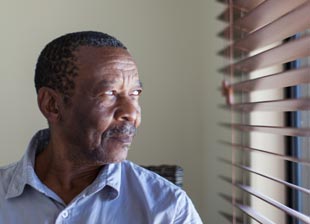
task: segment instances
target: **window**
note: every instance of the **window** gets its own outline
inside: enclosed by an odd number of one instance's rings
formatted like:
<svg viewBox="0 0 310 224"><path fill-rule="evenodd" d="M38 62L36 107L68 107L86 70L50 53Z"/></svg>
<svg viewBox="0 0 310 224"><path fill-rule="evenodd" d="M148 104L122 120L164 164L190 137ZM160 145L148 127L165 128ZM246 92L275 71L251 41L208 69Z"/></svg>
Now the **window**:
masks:
<svg viewBox="0 0 310 224"><path fill-rule="evenodd" d="M231 115L231 124L222 125L232 129L232 136L229 142L224 142L231 145L232 155L230 160L222 159L232 167L232 177L222 177L223 180L232 184L231 196L223 193L222 197L232 203L233 207L231 214L223 214L230 219L232 223L264 223L297 224L310 223L310 183L309 179L310 153L310 111L310 66L309 62L310 50L310 0L221 0L227 4L227 8L219 18L227 23L227 28L218 35L226 39L227 46L219 53L226 58L228 65L221 69L225 79L224 86Z"/></svg>

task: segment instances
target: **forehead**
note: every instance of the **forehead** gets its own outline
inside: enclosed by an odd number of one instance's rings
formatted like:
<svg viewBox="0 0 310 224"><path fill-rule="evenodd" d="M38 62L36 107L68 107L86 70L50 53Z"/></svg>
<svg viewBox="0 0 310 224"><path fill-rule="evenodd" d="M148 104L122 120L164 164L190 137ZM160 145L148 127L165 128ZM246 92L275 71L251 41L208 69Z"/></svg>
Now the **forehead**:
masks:
<svg viewBox="0 0 310 224"><path fill-rule="evenodd" d="M108 65L116 68L120 68L124 67L136 68L136 65L132 57L127 50L122 48L108 47L95 47L81 46L83 47L79 47L76 51L75 54L77 58L77 65L79 68L88 67L93 66L91 67L104 66L108 66Z"/></svg>
<svg viewBox="0 0 310 224"><path fill-rule="evenodd" d="M110 47L80 47L75 53L77 59L76 64L79 70L79 74L82 73L81 75L91 76L94 75L94 76L99 75L110 75L114 74L115 75L119 73L125 74L127 73L132 75L135 73L137 75L137 67L132 57L126 49Z"/></svg>

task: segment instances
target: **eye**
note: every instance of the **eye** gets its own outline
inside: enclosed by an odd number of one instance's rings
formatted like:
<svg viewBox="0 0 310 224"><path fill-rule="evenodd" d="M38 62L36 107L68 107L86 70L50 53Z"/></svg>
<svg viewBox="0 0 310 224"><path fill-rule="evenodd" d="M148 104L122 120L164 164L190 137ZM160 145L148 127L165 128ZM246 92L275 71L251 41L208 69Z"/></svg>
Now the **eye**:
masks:
<svg viewBox="0 0 310 224"><path fill-rule="evenodd" d="M131 94L133 96L139 96L141 94L142 90L133 90Z"/></svg>
<svg viewBox="0 0 310 224"><path fill-rule="evenodd" d="M112 90L107 90L109 91L105 91L104 94L108 96L112 96L115 95L116 91Z"/></svg>

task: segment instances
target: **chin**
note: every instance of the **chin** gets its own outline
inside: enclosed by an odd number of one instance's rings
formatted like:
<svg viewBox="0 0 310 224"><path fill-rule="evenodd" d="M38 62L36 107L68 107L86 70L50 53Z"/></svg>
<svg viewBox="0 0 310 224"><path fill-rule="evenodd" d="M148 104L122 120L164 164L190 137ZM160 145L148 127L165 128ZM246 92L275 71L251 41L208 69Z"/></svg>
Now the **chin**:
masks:
<svg viewBox="0 0 310 224"><path fill-rule="evenodd" d="M119 163L125 160L126 160L128 153L129 146L123 146L120 148L114 148L109 150L107 149L106 148L105 152L100 155L101 156L96 158L100 161L100 162L104 164Z"/></svg>
<svg viewBox="0 0 310 224"><path fill-rule="evenodd" d="M111 157L110 163L119 163L125 160L126 160L127 156L127 152L122 152L124 153L121 153L117 155L112 158Z"/></svg>
<svg viewBox="0 0 310 224"><path fill-rule="evenodd" d="M126 161L126 157L119 157L115 158L108 158L100 159L102 160L95 162L99 164L97 165L104 165L116 163L120 163L124 161L125 159Z"/></svg>
<svg viewBox="0 0 310 224"><path fill-rule="evenodd" d="M125 160L126 160L128 153L130 145L126 143L126 144L118 142L108 142L111 144L106 144L105 146L101 147L100 151L97 153L99 153L99 157L96 157L107 164L110 163L119 163Z"/></svg>

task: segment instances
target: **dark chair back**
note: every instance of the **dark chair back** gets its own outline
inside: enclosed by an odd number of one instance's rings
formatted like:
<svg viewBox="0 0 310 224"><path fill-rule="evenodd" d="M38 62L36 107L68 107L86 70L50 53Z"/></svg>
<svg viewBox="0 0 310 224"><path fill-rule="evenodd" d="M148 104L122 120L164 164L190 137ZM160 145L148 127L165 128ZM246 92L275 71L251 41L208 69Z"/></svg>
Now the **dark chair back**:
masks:
<svg viewBox="0 0 310 224"><path fill-rule="evenodd" d="M179 166L175 165L159 165L157 166L142 166L145 168L158 174L163 177L172 182L176 185L180 187L184 186L183 185L183 168Z"/></svg>

